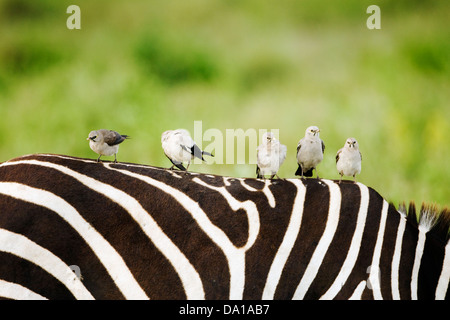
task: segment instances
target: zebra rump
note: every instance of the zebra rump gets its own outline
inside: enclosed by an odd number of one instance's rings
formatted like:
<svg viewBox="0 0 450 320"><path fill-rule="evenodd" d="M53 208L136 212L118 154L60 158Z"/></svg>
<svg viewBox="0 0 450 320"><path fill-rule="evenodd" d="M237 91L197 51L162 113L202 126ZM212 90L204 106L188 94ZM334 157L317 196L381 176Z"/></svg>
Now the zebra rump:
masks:
<svg viewBox="0 0 450 320"><path fill-rule="evenodd" d="M273 181L179 172L145 165L103 162L58 155L39 154L20 157L0 164L0 297L7 299L323 299L450 299L448 290L450 275L449 212L444 208L439 214L436 208L424 205L417 215L414 204L400 205L398 210L373 189L360 183L339 183L324 179L290 179Z"/></svg>

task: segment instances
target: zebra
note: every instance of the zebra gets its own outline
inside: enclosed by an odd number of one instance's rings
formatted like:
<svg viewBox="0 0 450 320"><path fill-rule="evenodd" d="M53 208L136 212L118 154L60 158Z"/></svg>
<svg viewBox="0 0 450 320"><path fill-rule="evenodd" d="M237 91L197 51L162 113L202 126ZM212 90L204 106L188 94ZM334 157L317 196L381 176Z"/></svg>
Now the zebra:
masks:
<svg viewBox="0 0 450 320"><path fill-rule="evenodd" d="M250 178L238 178L191 172L187 174L147 165L105 162L53 154L34 154L16 158L0 164L0 297L7 299L90 299L215 300L223 299L271 300L424 299L449 299L450 259L449 214L446 208L439 214L432 206L422 206L417 218L414 204L399 206L398 210L375 190L360 183L322 179L286 179L273 181Z"/></svg>

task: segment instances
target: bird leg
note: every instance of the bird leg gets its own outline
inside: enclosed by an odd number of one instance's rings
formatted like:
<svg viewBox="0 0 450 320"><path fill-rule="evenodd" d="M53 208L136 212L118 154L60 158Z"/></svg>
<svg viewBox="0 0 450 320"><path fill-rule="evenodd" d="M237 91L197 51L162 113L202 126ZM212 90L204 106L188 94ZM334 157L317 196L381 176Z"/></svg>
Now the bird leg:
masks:
<svg viewBox="0 0 450 320"><path fill-rule="evenodd" d="M274 179L272 178L277 177L277 179L283 180L285 179L280 178L276 173L272 175L271 179Z"/></svg>
<svg viewBox="0 0 450 320"><path fill-rule="evenodd" d="M355 175L353 175L355 185L357 182L356 177L356 173Z"/></svg>
<svg viewBox="0 0 450 320"><path fill-rule="evenodd" d="M114 163L117 163L117 159L116 154L114 154L115 158Z"/></svg>
<svg viewBox="0 0 450 320"><path fill-rule="evenodd" d="M344 174L340 173L340 177L339 184L341 184L343 175Z"/></svg>
<svg viewBox="0 0 450 320"><path fill-rule="evenodd" d="M185 173L184 172L185 176L188 172L188 169L190 165L190 162L188 162Z"/></svg>
<svg viewBox="0 0 450 320"><path fill-rule="evenodd" d="M98 159L97 157L97 162L101 162L100 159L101 155L99 155Z"/></svg>

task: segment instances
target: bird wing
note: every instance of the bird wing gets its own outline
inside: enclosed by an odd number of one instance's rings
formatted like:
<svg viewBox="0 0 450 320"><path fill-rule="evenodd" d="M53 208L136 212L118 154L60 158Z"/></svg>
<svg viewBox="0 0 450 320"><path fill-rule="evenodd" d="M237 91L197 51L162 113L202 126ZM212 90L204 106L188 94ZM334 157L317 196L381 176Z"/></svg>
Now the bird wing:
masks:
<svg viewBox="0 0 450 320"><path fill-rule="evenodd" d="M182 148L192 154L193 156L198 158L204 161L205 161L202 155L202 150L194 143L190 149L189 149L185 146L181 145Z"/></svg>
<svg viewBox="0 0 450 320"><path fill-rule="evenodd" d="M360 158L362 162L362 155L360 151L359 153L360 157Z"/></svg>
<svg viewBox="0 0 450 320"><path fill-rule="evenodd" d="M111 130L106 130L102 131L104 142L108 144L110 146L116 145L121 143L129 136L125 135L122 135L115 131Z"/></svg>
<svg viewBox="0 0 450 320"><path fill-rule="evenodd" d="M280 143L279 152L279 163L280 167L281 165L284 161L286 157L287 151L287 147L285 145L281 144Z"/></svg>
<svg viewBox="0 0 450 320"><path fill-rule="evenodd" d="M258 165L256 167L256 174L258 179L261 178L263 178L262 174L261 176L260 173L260 169Z"/></svg>
<svg viewBox="0 0 450 320"><path fill-rule="evenodd" d="M341 151L342 153L343 148L342 148L340 149L339 149L336 155L336 163L337 163L340 157Z"/></svg>
<svg viewBox="0 0 450 320"><path fill-rule="evenodd" d="M297 149L297 156L301 148L302 143L304 139L303 138L298 142Z"/></svg>
<svg viewBox="0 0 450 320"><path fill-rule="evenodd" d="M179 169L183 171L186 171L186 169L182 164L182 163L174 161L168 156L166 155L168 154L165 154L167 158L171 161L171 163L177 167Z"/></svg>
<svg viewBox="0 0 450 320"><path fill-rule="evenodd" d="M180 144L181 148L195 157L196 157L204 161L202 154L203 154L202 150L197 146L186 130L179 130L176 134L180 135ZM208 155L210 155L209 152Z"/></svg>
<svg viewBox="0 0 450 320"><path fill-rule="evenodd" d="M325 149L325 145L323 141L324 140L321 140L322 152L323 154Z"/></svg>

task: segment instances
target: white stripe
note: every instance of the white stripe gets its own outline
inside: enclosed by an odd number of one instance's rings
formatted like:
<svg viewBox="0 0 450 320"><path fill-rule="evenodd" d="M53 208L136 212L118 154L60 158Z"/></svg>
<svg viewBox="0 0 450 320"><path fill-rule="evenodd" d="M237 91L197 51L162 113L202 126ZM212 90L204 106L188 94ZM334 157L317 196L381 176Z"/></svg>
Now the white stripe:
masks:
<svg viewBox="0 0 450 320"><path fill-rule="evenodd" d="M247 190L253 192L258 192L262 191L263 193L266 197L270 206L273 208L276 206L275 198L274 198L273 194L270 190L269 187L272 183L271 180L267 180L266 179L265 184L262 190L259 190L250 186L245 183L245 179L237 179L239 180L241 185Z"/></svg>
<svg viewBox="0 0 450 320"><path fill-rule="evenodd" d="M245 183L245 179L237 179L239 180L241 185L247 190L253 192L258 192L262 191L263 193L266 197L270 206L273 208L276 206L275 198L274 198L273 194L270 190L269 187L272 183L272 181L270 180L265 180L265 182L264 186L262 190L259 190L250 186Z"/></svg>
<svg viewBox="0 0 450 320"><path fill-rule="evenodd" d="M218 192L223 196L230 206L232 210L236 212L241 208L246 211L248 222L248 237L245 245L240 248L236 248L222 230L213 225L207 216L202 210L195 214L195 211L191 211L192 216L197 221L204 232L219 246L226 256L230 271L230 299L242 299L245 283L245 254L248 249L252 247L258 236L260 228L259 212L254 202L249 200L242 202L237 200L229 193L225 187L217 187L209 185L197 178L194 178L193 181L203 186ZM216 236L219 236L216 241Z"/></svg>
<svg viewBox="0 0 450 320"><path fill-rule="evenodd" d="M369 282L370 280L371 288L373 291L373 295L375 300L381 300L383 299L381 291L380 282L380 266L379 268L382 246L383 246L383 242L385 230L387 215L389 204L383 199L382 215L381 213L380 223L376 243L374 250L373 257L370 267Z"/></svg>
<svg viewBox="0 0 450 320"><path fill-rule="evenodd" d="M133 276L120 255L116 251L72 206L63 199L47 191L29 187L24 185L16 184L13 190L10 183L0 183L4 186L0 189L0 193L8 194L16 198L45 207L57 213L73 227L83 238L92 249L106 269L119 289L127 299L149 299ZM22 164L37 165L55 169L69 175L95 190L107 195L108 191L107 187L114 189L91 178L82 175L74 171L62 166L50 163L31 160L27 160L9 163L5 163L0 166ZM135 200L127 195L126 197L131 198L130 202ZM119 199L119 195L112 194Z"/></svg>
<svg viewBox="0 0 450 320"><path fill-rule="evenodd" d="M0 279L0 296L8 299L19 300L47 300L46 298L18 284L5 281Z"/></svg>
<svg viewBox="0 0 450 320"><path fill-rule="evenodd" d="M245 258L235 250L233 251L234 246L221 229L213 225L209 220L206 214L197 203L180 191L155 179L126 170L112 168L109 164L105 164L105 168L118 172L140 180L159 189L171 196L189 212L199 225L208 235L214 241L222 248L227 256L236 254L235 258L239 261L238 265L245 263ZM198 273L178 248L172 243L168 237L164 235L174 248L171 251L169 245L161 243L161 249L163 253L167 255L180 277L189 300L190 299L205 299L202 283ZM154 237L154 230L146 228L149 237ZM183 259L177 258L176 254L182 255ZM153 228L157 227L156 222L152 220L155 225ZM235 265L230 266L230 273L233 266Z"/></svg>
<svg viewBox="0 0 450 320"><path fill-rule="evenodd" d="M237 200L227 191L225 187L215 187L207 184L198 178L194 178L193 181L205 187L209 188L218 192L224 197L230 206L232 210L236 212L241 209L245 210L247 214L248 224L249 224L248 237L246 244L242 247L243 251L247 251L250 247L251 248L256 240L259 233L260 224L259 217L259 213L256 206L253 202L249 200L242 202ZM213 225L215 229L216 228L216 232L220 230L226 238L221 241L225 246L231 246L234 248L236 248L229 239L226 235L220 228L215 227L210 221L205 213L205 218L208 219L203 221L208 223L200 225L208 235L209 234L212 240L214 241L214 235L211 228ZM218 244L220 247L224 246ZM227 241L230 244L226 244Z"/></svg>
<svg viewBox="0 0 450 320"><path fill-rule="evenodd" d="M268 201L270 206L273 208L275 208L276 204L275 199L272 193L269 188L269 185L273 184L271 180L267 180L265 181L265 185L263 189L264 190L262 190L266 197Z"/></svg>
<svg viewBox="0 0 450 320"><path fill-rule="evenodd" d="M364 280L359 283L354 292L350 297L349 300L361 300L362 294L363 293L366 286L366 281Z"/></svg>
<svg viewBox="0 0 450 320"><path fill-rule="evenodd" d="M435 297L436 300L444 300L449 286L450 280L450 242L449 240L445 248L445 254L441 273L436 290Z"/></svg>
<svg viewBox="0 0 450 320"><path fill-rule="evenodd" d="M199 226L208 236L224 253L227 259L230 272L230 299L242 299L245 282L245 251L252 246L257 237L259 230L259 216L255 205L250 201L246 201L242 203L236 200L227 193L225 188L217 188L231 205L234 211L242 208L247 211L249 226L249 237L245 246L241 248L236 248L224 232L210 221L207 215L201 208L198 203L191 199L184 193L166 184L147 176L140 175L130 171L113 168L108 164L105 167L140 180L159 189L171 196L181 205L182 205L198 224ZM193 283L190 276L185 276L180 280L184 281L185 290L190 290L192 295L201 289L204 298L203 288L199 288L195 282ZM194 177L193 181L210 188L214 188ZM198 273L197 275L199 282L200 280Z"/></svg>
<svg viewBox="0 0 450 320"><path fill-rule="evenodd" d="M426 232L424 232L419 226L419 231L418 242L416 248L415 254L415 258L413 266L411 282L411 299L413 300L417 300L418 298L418 276L420 268L420 264L422 257L424 249L426 238Z"/></svg>
<svg viewBox="0 0 450 320"><path fill-rule="evenodd" d="M265 285L262 298L266 300L274 298L275 291L282 273L284 267L297 238L300 228L303 214L306 188L298 178L290 180L297 188L297 194L295 199L289 224L282 242L272 263Z"/></svg>
<svg viewBox="0 0 450 320"><path fill-rule="evenodd" d="M357 259L359 252L365 224L368 209L369 199L369 192L367 187L359 183L356 184L360 187L361 198L360 207L357 218L357 222L355 231L353 235L350 247L347 254L346 258L340 271L334 282L328 290L320 299L329 300L333 299L339 292L342 286L347 280L352 271Z"/></svg>
<svg viewBox="0 0 450 320"><path fill-rule="evenodd" d="M93 300L93 297L78 278L66 264L58 257L46 249L38 245L24 236L4 229L0 229L0 251L6 252L27 260L35 264L43 269L64 284L76 299L89 300ZM18 289L16 286L9 289ZM19 295L22 293L18 292L15 294ZM14 295L14 291L10 293Z"/></svg>
<svg viewBox="0 0 450 320"><path fill-rule="evenodd" d="M205 299L202 283L200 277L188 260L180 250L161 229L156 222L137 200L126 193L107 184L101 182L63 166L51 163L32 160L20 162L50 167L57 170L74 178L86 186L115 202L127 211L162 254L166 257L180 277L184 287L188 299ZM132 287L128 294L130 299L149 299L134 278L127 278L119 273L113 278L120 282L124 285L118 287Z"/></svg>
<svg viewBox="0 0 450 320"><path fill-rule="evenodd" d="M323 180L321 181L328 185L330 194L328 215L327 222L324 232L314 252L302 278L294 294L293 299L303 299L306 293L317 274L322 262L336 231L339 220L341 201L341 193L337 184L329 180Z"/></svg>
<svg viewBox="0 0 450 320"><path fill-rule="evenodd" d="M395 246L391 268L391 280L392 294L393 300L401 300L400 294L399 287L399 270L402 248L403 237L406 225L406 215L401 213L395 244Z"/></svg>
<svg viewBox="0 0 450 320"><path fill-rule="evenodd" d="M257 189L250 186L246 184L244 179L238 179L238 180L242 186L243 187L247 190L253 192L258 192L261 191Z"/></svg>

